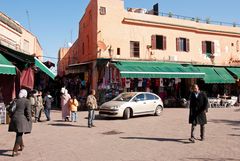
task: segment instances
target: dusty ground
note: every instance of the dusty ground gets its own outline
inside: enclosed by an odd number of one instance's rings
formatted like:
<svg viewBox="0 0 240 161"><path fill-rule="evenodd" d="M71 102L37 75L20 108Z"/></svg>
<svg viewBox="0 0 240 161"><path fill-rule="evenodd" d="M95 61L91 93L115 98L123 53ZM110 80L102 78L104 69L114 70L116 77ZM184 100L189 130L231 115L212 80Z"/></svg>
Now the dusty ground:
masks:
<svg viewBox="0 0 240 161"><path fill-rule="evenodd" d="M129 120L115 119L101 119L97 117L95 121L96 128L87 128L87 112L78 112L78 123L64 122L61 121L61 111L52 111L52 121L48 122L34 123L32 133L28 135L24 135L25 148L20 156L12 158L11 151L16 134L7 132L8 125L0 125L0 161L9 161L13 160L24 161L240 161L240 108L234 108L221 108L209 109L208 116L208 123L206 127L206 140L194 143L189 143L188 139L190 134L190 126L188 123L188 109L178 108L165 108L162 116L158 117L154 116L135 117ZM197 129L197 137L199 137L199 126Z"/></svg>

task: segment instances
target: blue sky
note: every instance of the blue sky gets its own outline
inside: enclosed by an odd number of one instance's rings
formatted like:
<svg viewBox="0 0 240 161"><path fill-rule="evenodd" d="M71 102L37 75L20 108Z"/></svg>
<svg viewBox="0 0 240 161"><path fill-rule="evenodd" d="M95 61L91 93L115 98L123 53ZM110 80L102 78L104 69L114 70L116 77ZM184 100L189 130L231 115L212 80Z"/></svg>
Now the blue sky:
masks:
<svg viewBox="0 0 240 161"><path fill-rule="evenodd" d="M57 62L57 53L60 47L66 47L68 42L74 42L77 37L79 26L78 24L84 12L86 7L90 0L69 0L71 1L63 0L0 0L0 11L17 21L23 26L37 36L43 50L44 60L45 61L49 60L55 63ZM125 8L142 8L151 9L153 4L159 3L160 12L170 13L171 12L174 14L192 17L198 17L202 19L210 18L210 20L229 22L235 22L240 24L240 16L239 12L240 0L125 0ZM29 14L29 21L28 22L28 16Z"/></svg>

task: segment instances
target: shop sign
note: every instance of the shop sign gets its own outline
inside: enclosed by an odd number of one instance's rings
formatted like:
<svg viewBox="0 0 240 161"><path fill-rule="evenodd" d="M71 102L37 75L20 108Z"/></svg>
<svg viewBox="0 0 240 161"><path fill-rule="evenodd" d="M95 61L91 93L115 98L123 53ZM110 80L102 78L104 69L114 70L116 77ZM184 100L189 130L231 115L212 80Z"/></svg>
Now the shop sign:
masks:
<svg viewBox="0 0 240 161"><path fill-rule="evenodd" d="M240 59L238 59L230 58L229 60L229 64L240 64Z"/></svg>

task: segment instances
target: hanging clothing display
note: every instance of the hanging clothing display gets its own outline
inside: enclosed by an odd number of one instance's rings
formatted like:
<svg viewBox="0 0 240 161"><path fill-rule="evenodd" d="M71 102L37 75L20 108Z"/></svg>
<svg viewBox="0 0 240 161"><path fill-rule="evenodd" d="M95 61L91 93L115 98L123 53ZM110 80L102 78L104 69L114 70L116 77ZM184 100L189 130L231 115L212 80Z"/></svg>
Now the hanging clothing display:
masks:
<svg viewBox="0 0 240 161"><path fill-rule="evenodd" d="M126 83L125 87L128 88L130 88L131 80L132 79L126 79Z"/></svg>

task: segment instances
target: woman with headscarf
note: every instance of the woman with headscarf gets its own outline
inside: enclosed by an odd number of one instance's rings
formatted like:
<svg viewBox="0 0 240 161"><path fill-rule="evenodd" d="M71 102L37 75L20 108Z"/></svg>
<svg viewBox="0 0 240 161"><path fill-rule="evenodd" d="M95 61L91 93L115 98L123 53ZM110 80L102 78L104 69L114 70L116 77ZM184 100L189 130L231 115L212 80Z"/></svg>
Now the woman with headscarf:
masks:
<svg viewBox="0 0 240 161"><path fill-rule="evenodd" d="M66 89L65 88L64 93L61 97L61 101L62 115L62 119L66 121L69 121L70 113L69 105L69 101L71 97L68 93L68 90Z"/></svg>
<svg viewBox="0 0 240 161"><path fill-rule="evenodd" d="M12 155L13 157L19 154L18 151L22 151L24 147L23 140L22 135L23 137L23 134L31 133L32 127L32 126L31 105L29 100L27 98L27 92L25 89L21 89L19 93L19 97L16 101L16 109L11 119L9 126L9 132L16 132L16 138L15 143L13 149Z"/></svg>

